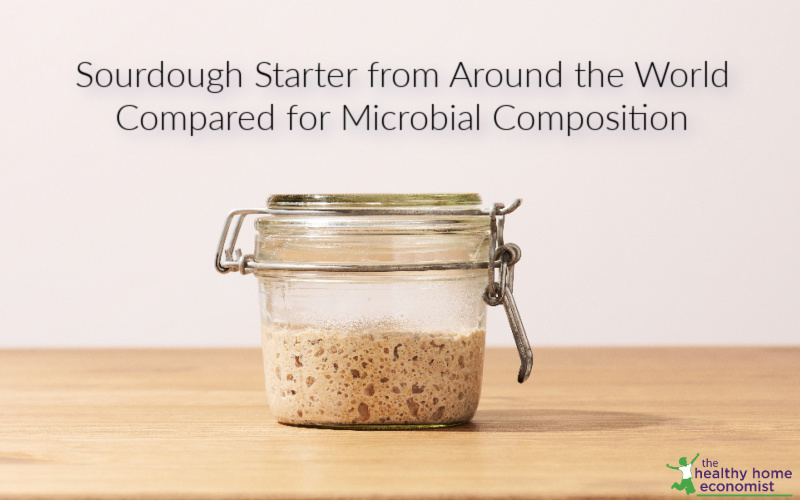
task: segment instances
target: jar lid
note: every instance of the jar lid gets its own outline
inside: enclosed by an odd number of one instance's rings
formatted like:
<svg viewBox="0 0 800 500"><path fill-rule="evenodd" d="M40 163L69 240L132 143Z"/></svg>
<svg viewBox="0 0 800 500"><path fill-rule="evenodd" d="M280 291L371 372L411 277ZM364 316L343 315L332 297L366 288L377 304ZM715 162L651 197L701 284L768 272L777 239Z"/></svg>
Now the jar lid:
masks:
<svg viewBox="0 0 800 500"><path fill-rule="evenodd" d="M480 208L481 198L477 193L455 194L397 194L352 193L348 194L291 194L273 195L268 198L265 215L256 220L255 227L259 232L277 235L296 235L300 232L310 236L318 231L348 235L378 236L392 233L414 235L475 232L488 233L490 227L489 212Z"/></svg>
<svg viewBox="0 0 800 500"><path fill-rule="evenodd" d="M483 202L477 193L429 194L354 194L283 194L270 196L267 202L267 208L274 210L338 210L359 209L366 210L423 208L432 208L453 209L477 207Z"/></svg>

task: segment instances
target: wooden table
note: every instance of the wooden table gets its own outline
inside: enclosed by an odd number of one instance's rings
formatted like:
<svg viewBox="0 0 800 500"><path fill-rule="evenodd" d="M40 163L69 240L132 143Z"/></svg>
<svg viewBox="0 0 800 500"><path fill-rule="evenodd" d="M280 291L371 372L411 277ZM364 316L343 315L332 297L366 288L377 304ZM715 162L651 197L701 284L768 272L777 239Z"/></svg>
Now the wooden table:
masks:
<svg viewBox="0 0 800 500"><path fill-rule="evenodd" d="M535 350L535 368L530 382L516 384L517 358L513 349L488 349L482 403L471 425L436 431L361 432L295 428L274 423L265 400L260 351L255 349L173 350L0 350L0 498L232 498L617 498L621 497L682 498L685 494L669 488L682 474L664 467L684 456L717 460L720 467L789 469L800 475L800 348L545 348ZM775 481L774 493L800 495L800 477Z"/></svg>

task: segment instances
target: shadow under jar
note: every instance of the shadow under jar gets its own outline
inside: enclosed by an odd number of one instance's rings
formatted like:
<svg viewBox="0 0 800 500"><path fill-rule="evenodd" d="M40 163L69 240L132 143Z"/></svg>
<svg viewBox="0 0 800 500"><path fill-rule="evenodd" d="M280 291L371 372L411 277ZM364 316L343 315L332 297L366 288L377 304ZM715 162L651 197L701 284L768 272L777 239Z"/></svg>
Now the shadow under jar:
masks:
<svg viewBox="0 0 800 500"><path fill-rule="evenodd" d="M347 195L276 195L269 198L266 210L234 211L229 217L218 252L217 267L221 272L237 269L244 273L254 272L259 283L266 390L271 411L279 422L292 425L366 429L429 428L464 424L474 416L480 397L484 355L487 302L492 303L487 285L487 267L493 277L496 257L490 260L498 237L495 213L481 210L478 194L351 194ZM238 264L230 260L242 218L236 226L227 263L220 258L233 215L259 214L255 254L241 257ZM512 279L502 279L502 290L493 306L511 295ZM501 282L488 281L499 289ZM502 245L502 222L499 241Z"/></svg>

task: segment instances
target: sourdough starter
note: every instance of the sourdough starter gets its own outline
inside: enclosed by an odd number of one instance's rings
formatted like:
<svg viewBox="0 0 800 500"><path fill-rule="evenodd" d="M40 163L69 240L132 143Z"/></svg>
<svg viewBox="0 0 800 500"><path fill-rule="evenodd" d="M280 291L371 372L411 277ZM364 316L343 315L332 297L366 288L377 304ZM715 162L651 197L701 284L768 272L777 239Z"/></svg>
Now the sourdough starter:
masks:
<svg viewBox="0 0 800 500"><path fill-rule="evenodd" d="M279 422L297 424L365 425L438 424L465 422L472 418L477 408L480 394L484 352L485 329L459 334L402 333L357 333L310 329L297 331L266 330L262 331L264 355L266 388L271 409Z"/></svg>

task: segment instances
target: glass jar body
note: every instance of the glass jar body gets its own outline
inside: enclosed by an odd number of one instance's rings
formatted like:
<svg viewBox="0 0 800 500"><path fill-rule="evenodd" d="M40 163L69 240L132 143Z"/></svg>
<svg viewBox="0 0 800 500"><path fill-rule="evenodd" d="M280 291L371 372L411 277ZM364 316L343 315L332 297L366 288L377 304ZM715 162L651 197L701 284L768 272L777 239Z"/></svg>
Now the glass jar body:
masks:
<svg viewBox="0 0 800 500"><path fill-rule="evenodd" d="M464 423L473 417L480 397L485 340L486 305L482 298L488 280L484 269L454 269L377 272L264 270L256 273L259 281L266 390L270 407L277 420L285 424L357 428L434 427ZM262 218L257 221L256 262L341 265L434 264L457 262L488 262L490 234L487 216L403 215L316 216L305 214Z"/></svg>

